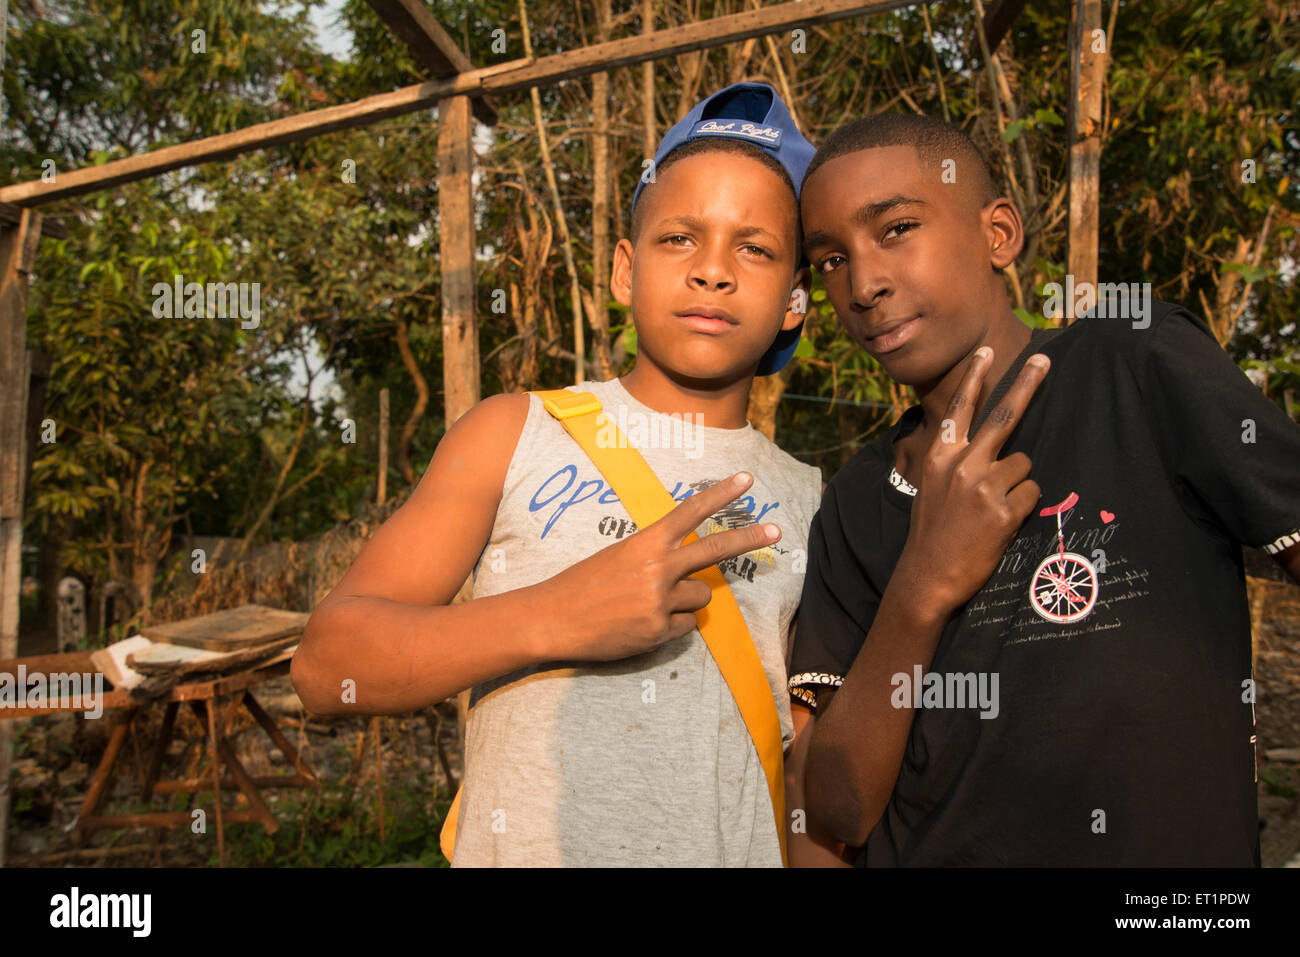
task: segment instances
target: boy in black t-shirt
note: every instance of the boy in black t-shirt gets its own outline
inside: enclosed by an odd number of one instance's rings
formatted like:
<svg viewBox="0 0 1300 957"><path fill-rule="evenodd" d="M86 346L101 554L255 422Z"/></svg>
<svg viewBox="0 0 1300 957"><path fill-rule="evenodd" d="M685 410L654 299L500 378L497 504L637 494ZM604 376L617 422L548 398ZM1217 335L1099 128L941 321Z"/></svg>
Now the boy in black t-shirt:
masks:
<svg viewBox="0 0 1300 957"><path fill-rule="evenodd" d="M1263 547L1300 582L1300 428L1254 387L1199 320L1178 306L1138 299L1122 319L1111 300L1064 329L1030 330L1012 314L1000 271L1020 253L1024 236L1017 208L996 194L986 163L964 133L925 117L880 116L857 121L831 135L810 165L801 194L805 249L846 329L896 381L914 386L921 401L832 478L813 526L790 681L798 709L809 824L854 848L859 865L1259 865L1250 628L1240 545ZM1017 527L975 534L970 502L1003 512ZM1051 361L1037 392L1011 380L1035 351ZM1042 495L1025 507L1026 486Z"/></svg>

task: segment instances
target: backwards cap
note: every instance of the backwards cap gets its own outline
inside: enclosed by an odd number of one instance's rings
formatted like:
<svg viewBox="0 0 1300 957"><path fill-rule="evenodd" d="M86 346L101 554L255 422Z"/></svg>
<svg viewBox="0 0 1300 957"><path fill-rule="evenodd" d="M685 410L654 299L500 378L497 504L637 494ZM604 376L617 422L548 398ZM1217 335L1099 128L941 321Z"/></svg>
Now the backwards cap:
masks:
<svg viewBox="0 0 1300 957"><path fill-rule="evenodd" d="M653 168L657 168L670 153L689 142L708 137L718 137L741 140L763 148L775 157L788 174L798 200L804 175L816 151L812 144L799 132L787 107L770 85L756 82L743 82L729 86L698 103L687 116L666 133L655 154ZM793 329L780 331L773 344L761 359L756 374L767 375L777 372L787 363L797 347L803 325L802 321ZM645 185L644 179L639 179L632 201L633 211Z"/></svg>

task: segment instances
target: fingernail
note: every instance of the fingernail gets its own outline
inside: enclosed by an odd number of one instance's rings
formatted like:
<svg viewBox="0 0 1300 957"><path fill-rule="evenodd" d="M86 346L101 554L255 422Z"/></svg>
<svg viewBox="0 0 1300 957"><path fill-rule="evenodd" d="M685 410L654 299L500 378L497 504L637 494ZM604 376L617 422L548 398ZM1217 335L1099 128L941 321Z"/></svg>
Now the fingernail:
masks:
<svg viewBox="0 0 1300 957"><path fill-rule="evenodd" d="M1041 367L1047 367L1050 363L1048 357L1042 354L1034 354L1027 360L1029 364Z"/></svg>
<svg viewBox="0 0 1300 957"><path fill-rule="evenodd" d="M733 480L733 485L739 488L748 484L751 480L751 475L747 472L742 471L736 474Z"/></svg>
<svg viewBox="0 0 1300 957"><path fill-rule="evenodd" d="M991 349L988 347L982 347L977 350L976 351L975 355L981 359L988 358L991 354Z"/></svg>
<svg viewBox="0 0 1300 957"><path fill-rule="evenodd" d="M770 524L764 524L763 529L766 536L769 540L774 540L778 538L780 534L780 530L777 525L768 523Z"/></svg>

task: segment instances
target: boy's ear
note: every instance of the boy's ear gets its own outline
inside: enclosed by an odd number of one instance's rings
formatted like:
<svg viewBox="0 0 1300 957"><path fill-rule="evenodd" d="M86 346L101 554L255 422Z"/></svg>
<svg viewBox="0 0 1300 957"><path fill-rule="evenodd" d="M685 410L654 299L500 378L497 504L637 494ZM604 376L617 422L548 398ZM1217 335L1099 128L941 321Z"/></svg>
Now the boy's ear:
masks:
<svg viewBox="0 0 1300 957"><path fill-rule="evenodd" d="M1001 197L988 206L985 214L988 219L989 253L992 267L999 271L1014 262L1023 249L1025 240L1023 227L1018 209L1010 199Z"/></svg>
<svg viewBox="0 0 1300 957"><path fill-rule="evenodd" d="M811 272L808 267L802 267L796 275L784 321L782 325L782 330L789 330L798 326L805 318L810 309L810 293L812 281Z"/></svg>
<svg viewBox="0 0 1300 957"><path fill-rule="evenodd" d="M617 244L614 252L610 286L611 292L617 302L626 307L631 307L631 276L633 252L633 246L627 238L621 238Z"/></svg>

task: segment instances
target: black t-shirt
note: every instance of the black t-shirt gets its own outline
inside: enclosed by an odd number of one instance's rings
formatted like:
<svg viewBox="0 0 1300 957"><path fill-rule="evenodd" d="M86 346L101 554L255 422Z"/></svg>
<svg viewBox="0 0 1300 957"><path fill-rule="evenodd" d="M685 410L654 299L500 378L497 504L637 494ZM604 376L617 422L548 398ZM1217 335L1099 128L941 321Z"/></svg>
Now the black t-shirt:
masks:
<svg viewBox="0 0 1300 957"><path fill-rule="evenodd" d="M1025 452L1043 496L989 580L944 631L928 671L943 679L948 697L898 699L944 706L917 708L894 793L857 861L868 866L1063 865L1259 865L1251 645L1241 543L1278 552L1300 539L1300 429L1248 380L1199 320L1178 306L1152 301L1150 328L1136 329L1128 319L1084 318L1064 330L1037 330L981 412L976 429L1035 350L1051 357L1051 369L1001 453ZM796 695L839 684L861 648L906 539L914 490L894 471L894 440L918 427L922 409L915 405L881 438L859 452L830 482L813 525L790 681ZM1039 512L1064 502L1058 539L1057 516ZM972 704L980 687L997 707ZM921 694L897 678L896 694Z"/></svg>

